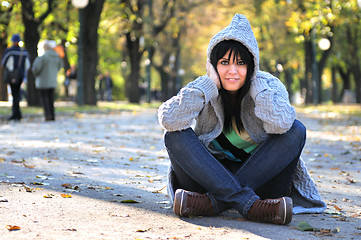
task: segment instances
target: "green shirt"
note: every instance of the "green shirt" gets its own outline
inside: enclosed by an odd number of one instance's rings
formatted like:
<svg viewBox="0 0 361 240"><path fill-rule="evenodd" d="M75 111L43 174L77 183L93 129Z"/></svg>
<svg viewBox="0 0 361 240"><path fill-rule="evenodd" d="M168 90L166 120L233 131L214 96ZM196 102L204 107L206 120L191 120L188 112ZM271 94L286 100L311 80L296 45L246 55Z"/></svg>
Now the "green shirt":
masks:
<svg viewBox="0 0 361 240"><path fill-rule="evenodd" d="M252 154L257 147L257 144L251 139L246 131L240 133L233 128L231 128L233 129L229 132L222 131L231 144L240 149L242 149L246 152L250 154ZM216 150L224 153L227 155L228 159L235 161L242 161L236 157L227 149L223 149L220 145L216 139L212 141L213 146Z"/></svg>

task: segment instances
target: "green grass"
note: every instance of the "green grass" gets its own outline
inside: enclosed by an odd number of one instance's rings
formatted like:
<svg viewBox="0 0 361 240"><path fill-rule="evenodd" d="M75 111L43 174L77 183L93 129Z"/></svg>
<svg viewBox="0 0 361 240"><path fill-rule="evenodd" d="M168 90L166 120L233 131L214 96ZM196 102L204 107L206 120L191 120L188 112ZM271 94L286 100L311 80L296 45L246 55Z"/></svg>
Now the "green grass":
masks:
<svg viewBox="0 0 361 240"><path fill-rule="evenodd" d="M158 108L160 104L159 102L149 103L134 104L125 102L98 102L96 106L92 106L88 105L80 106L70 102L56 102L55 109L57 115L62 115L62 114L66 115L78 113L114 113L124 111L139 111L143 109L154 109ZM33 107L25 106L22 102L21 107L22 114L25 116L29 116L42 115L43 113L43 107ZM1 102L0 111L0 118L7 118L11 113L11 105L5 102Z"/></svg>
<svg viewBox="0 0 361 240"><path fill-rule="evenodd" d="M140 111L143 109L155 109L159 107L161 103L159 102L153 102L149 104L148 103L134 104L126 102L98 102L96 106L85 105L83 106L77 106L76 104L69 102L56 102L56 114L62 115L63 114L88 113L114 113L124 111ZM352 116L361 117L361 104L350 104L346 105L342 104L323 104L321 105L315 105L297 106L296 108L298 112L309 113L315 112L334 113L341 115L348 116ZM32 116L37 115L42 115L43 111L42 107L34 107L22 106L21 110L24 116L28 115ZM0 118L5 118L11 114L11 105L8 103L0 102Z"/></svg>

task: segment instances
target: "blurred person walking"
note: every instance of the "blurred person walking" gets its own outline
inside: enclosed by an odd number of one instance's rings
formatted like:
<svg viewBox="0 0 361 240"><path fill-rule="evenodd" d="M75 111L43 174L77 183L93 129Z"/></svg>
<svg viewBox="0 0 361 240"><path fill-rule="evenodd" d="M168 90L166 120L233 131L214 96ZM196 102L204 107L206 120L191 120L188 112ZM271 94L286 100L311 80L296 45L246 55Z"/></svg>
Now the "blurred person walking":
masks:
<svg viewBox="0 0 361 240"><path fill-rule="evenodd" d="M67 70L66 75L66 79L64 83L65 89L65 93L67 98L70 98L71 101L75 101L76 100L77 90L77 70L75 65L71 65L70 69Z"/></svg>
<svg viewBox="0 0 361 240"><path fill-rule="evenodd" d="M45 39L43 47L45 52L43 56L38 56L35 60L32 67L32 72L36 78L35 85L37 89L39 89L42 102L44 110L45 121L55 121L54 96L55 89L57 86L57 75L58 71L62 68L63 62L57 53L54 51L52 41Z"/></svg>
<svg viewBox="0 0 361 240"><path fill-rule="evenodd" d="M12 114L8 120L20 121L22 117L20 106L21 93L20 90L21 85L26 77L27 72L30 67L29 55L27 51L19 46L21 39L19 34L14 34L11 39L12 43L13 43L11 47L7 48L4 52L2 59L1 64L4 68L4 81L10 85L12 98L13 98L12 107Z"/></svg>
<svg viewBox="0 0 361 240"><path fill-rule="evenodd" d="M106 71L105 75L100 74L99 87L100 100L112 101L112 92L113 82L108 71L107 73Z"/></svg>

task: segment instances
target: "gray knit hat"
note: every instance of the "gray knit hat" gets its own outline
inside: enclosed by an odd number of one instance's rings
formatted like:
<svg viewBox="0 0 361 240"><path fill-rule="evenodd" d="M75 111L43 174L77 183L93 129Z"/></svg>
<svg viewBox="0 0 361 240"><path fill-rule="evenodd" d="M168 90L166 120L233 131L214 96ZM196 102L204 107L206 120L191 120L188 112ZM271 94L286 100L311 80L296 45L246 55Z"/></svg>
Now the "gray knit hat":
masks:
<svg viewBox="0 0 361 240"><path fill-rule="evenodd" d="M257 41L251 28L251 26L247 18L243 15L237 13L233 18L230 24L225 28L219 32L211 39L208 47L207 54L208 59L209 59L212 51L215 46L220 42L224 40L233 40L241 42L250 52L254 56L255 69L254 74L256 74L259 69L259 50Z"/></svg>

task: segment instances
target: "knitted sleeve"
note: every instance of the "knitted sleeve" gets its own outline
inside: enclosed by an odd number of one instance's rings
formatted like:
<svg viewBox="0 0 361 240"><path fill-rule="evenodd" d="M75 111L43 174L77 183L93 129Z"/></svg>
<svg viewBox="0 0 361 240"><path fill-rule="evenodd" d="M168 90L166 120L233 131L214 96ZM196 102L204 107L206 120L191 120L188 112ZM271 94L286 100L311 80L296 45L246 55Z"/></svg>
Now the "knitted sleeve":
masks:
<svg viewBox="0 0 361 240"><path fill-rule="evenodd" d="M272 134L282 134L288 131L291 127L295 119L295 109L290 105L288 93L285 87L279 79L266 72L259 71L256 76L256 78L252 80L250 91L250 95L253 99L255 103L255 115L263 121L264 128L267 133Z"/></svg>
<svg viewBox="0 0 361 240"><path fill-rule="evenodd" d="M160 124L165 130L170 131L177 131L186 129L191 127L193 120L197 118L199 114L202 110L205 104L209 102L213 98L218 96L218 90L216 86L211 79L210 79L206 75L199 77L194 81L183 87L179 93L175 96L165 102L159 107L158 112L158 120Z"/></svg>

